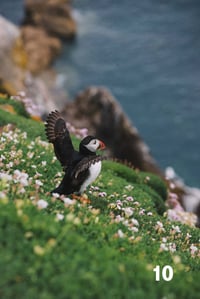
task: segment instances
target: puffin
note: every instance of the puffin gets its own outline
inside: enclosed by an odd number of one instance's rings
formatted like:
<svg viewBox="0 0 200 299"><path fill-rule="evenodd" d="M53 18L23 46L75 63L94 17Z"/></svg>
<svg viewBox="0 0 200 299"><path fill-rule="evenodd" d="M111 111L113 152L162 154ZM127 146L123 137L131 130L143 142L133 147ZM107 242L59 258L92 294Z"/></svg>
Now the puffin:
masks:
<svg viewBox="0 0 200 299"><path fill-rule="evenodd" d="M99 175L101 171L102 160L106 158L101 155L97 155L96 150L103 150L105 146L104 142L90 135L82 139L79 145L79 151L75 150L71 139L70 134L67 128L66 123L59 111L55 110L50 113L47 117L45 125L45 130L48 141L53 144L55 155L59 161L64 171L64 176L61 182L58 187L51 191L51 194L56 193L60 195L68 195L72 194L75 196L80 196L92 182L94 182Z"/></svg>

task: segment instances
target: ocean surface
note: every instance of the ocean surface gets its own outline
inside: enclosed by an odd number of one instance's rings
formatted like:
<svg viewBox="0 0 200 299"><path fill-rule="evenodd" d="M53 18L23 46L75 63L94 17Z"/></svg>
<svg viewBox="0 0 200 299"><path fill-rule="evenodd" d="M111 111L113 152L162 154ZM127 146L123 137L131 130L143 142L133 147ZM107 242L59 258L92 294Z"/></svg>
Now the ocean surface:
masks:
<svg viewBox="0 0 200 299"><path fill-rule="evenodd" d="M91 85L104 86L108 88L120 103L123 109L137 128L145 141L149 145L152 154L162 169L172 165L175 170L184 180L188 185L200 187L200 177L199 173L200 163L200 0L145 0L141 1L123 0L103 0L99 1L89 0L73 0L74 16L78 24L78 37L73 45L65 45L62 54L55 64L58 74L58 83L64 86L72 98L81 90ZM17 24L21 21L23 14L23 0L0 0L0 13Z"/></svg>

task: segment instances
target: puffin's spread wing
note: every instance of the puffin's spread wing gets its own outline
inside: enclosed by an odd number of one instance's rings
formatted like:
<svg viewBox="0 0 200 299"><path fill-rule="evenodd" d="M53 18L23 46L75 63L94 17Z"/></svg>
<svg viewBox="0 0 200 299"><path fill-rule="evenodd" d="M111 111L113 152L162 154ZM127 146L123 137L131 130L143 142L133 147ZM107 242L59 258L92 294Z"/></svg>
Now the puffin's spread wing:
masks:
<svg viewBox="0 0 200 299"><path fill-rule="evenodd" d="M57 111L52 111L48 116L46 121L45 128L47 138L50 143L53 143L54 147L55 154L58 159L63 167L66 168L74 152L74 148L70 137L69 132L66 126L65 120L62 118L61 114Z"/></svg>
<svg viewBox="0 0 200 299"><path fill-rule="evenodd" d="M98 156L91 156L83 158L75 167L73 170L73 171L71 175L76 179L80 173L85 171L90 168L91 165L103 160L107 159L106 158L105 156L101 156L97 155Z"/></svg>

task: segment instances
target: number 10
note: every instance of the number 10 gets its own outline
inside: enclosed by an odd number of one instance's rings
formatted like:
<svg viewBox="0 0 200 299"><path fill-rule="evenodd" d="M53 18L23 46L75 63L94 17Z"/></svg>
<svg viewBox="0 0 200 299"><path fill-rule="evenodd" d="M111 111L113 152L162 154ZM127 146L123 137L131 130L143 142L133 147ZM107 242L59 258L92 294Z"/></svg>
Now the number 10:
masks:
<svg viewBox="0 0 200 299"><path fill-rule="evenodd" d="M165 281L171 281L173 277L173 268L171 266L167 265L163 267L162 270L162 279ZM155 279L156 281L160 281L160 267L158 264L153 270L155 273Z"/></svg>

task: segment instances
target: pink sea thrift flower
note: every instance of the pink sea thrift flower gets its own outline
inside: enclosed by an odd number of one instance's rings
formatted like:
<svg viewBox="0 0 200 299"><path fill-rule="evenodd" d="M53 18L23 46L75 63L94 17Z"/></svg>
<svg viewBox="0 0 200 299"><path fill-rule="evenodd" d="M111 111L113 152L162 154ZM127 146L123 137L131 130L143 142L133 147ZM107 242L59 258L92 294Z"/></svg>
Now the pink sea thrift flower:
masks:
<svg viewBox="0 0 200 299"><path fill-rule="evenodd" d="M193 257L197 254L198 250L197 245L196 247L193 243L190 247L190 252L192 257Z"/></svg>
<svg viewBox="0 0 200 299"><path fill-rule="evenodd" d="M184 210L179 201L178 202L178 198L177 194L170 192L169 195L169 199L168 197L167 203L169 206L170 207L177 211L184 211Z"/></svg>
<svg viewBox="0 0 200 299"><path fill-rule="evenodd" d="M15 170L14 173L13 177L14 179L15 180L19 182L24 186L27 186L28 184L28 174L20 171L19 170Z"/></svg>
<svg viewBox="0 0 200 299"><path fill-rule="evenodd" d="M43 184L40 180L36 180L35 183L38 187L43 185Z"/></svg>
<svg viewBox="0 0 200 299"><path fill-rule="evenodd" d="M121 210L123 205L121 201L122 200L118 200L117 199L116 204L117 209Z"/></svg>
<svg viewBox="0 0 200 299"><path fill-rule="evenodd" d="M0 179L5 181L9 181L12 180L12 176L6 173L2 172L0 174Z"/></svg>
<svg viewBox="0 0 200 299"><path fill-rule="evenodd" d="M137 219L133 218L132 217L131 221L133 225L138 226L139 226L139 223Z"/></svg>
<svg viewBox="0 0 200 299"><path fill-rule="evenodd" d="M122 230L120 228L117 233L118 237L120 238L124 238L125 236Z"/></svg>
<svg viewBox="0 0 200 299"><path fill-rule="evenodd" d="M132 196L127 196L126 199L127 201L132 202L134 200Z"/></svg>
<svg viewBox="0 0 200 299"><path fill-rule="evenodd" d="M47 208L48 204L48 202L42 199L40 199L39 201L38 199L37 205L39 209L43 209Z"/></svg>
<svg viewBox="0 0 200 299"><path fill-rule="evenodd" d="M98 195L100 197L106 197L107 195L107 193L105 192L99 192Z"/></svg>
<svg viewBox="0 0 200 299"><path fill-rule="evenodd" d="M116 223L117 222L121 222L124 221L124 217L120 216L122 215L117 215L115 218Z"/></svg>
<svg viewBox="0 0 200 299"><path fill-rule="evenodd" d="M60 194L58 193L52 193L52 196L55 198L59 198L60 196Z"/></svg>
<svg viewBox="0 0 200 299"><path fill-rule="evenodd" d="M160 251L168 251L168 247L167 247L166 243L161 243L160 247Z"/></svg>
<svg viewBox="0 0 200 299"><path fill-rule="evenodd" d="M60 221L64 219L64 215L59 213L56 214L56 219Z"/></svg>
<svg viewBox="0 0 200 299"><path fill-rule="evenodd" d="M159 221L158 220L155 226L155 229L159 232L165 232L165 228L163 227L163 223Z"/></svg>
<svg viewBox="0 0 200 299"><path fill-rule="evenodd" d="M75 204L76 202L76 200L73 200L67 197L63 197L65 198L62 198L62 200L65 204L66 206Z"/></svg>
<svg viewBox="0 0 200 299"><path fill-rule="evenodd" d="M133 212L133 209L131 207L127 207L123 209L126 217L128 217L132 216Z"/></svg>
<svg viewBox="0 0 200 299"><path fill-rule="evenodd" d="M169 251L173 253L174 252L176 251L176 244L174 243L170 243L169 246Z"/></svg>
<svg viewBox="0 0 200 299"><path fill-rule="evenodd" d="M140 209L139 214L140 215L144 215L145 213L145 209Z"/></svg>
<svg viewBox="0 0 200 299"><path fill-rule="evenodd" d="M180 226L176 226L172 225L172 228L175 233L181 233L181 231L179 227Z"/></svg>

